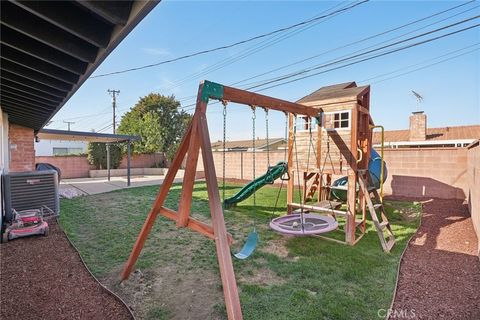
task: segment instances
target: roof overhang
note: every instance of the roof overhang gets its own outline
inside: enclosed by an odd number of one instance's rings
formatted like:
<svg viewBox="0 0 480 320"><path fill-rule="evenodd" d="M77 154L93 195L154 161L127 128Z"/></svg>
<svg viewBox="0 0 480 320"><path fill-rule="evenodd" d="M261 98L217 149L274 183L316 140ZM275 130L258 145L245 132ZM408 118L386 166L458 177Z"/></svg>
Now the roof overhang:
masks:
<svg viewBox="0 0 480 320"><path fill-rule="evenodd" d="M124 135L118 134L99 133L93 132L67 131L68 130L41 129L37 134L37 139L42 140L73 141L96 142L115 143L128 142L140 140L139 136Z"/></svg>
<svg viewBox="0 0 480 320"><path fill-rule="evenodd" d="M10 1L1 1L1 22L0 49L1 63L0 106L8 115L10 122L40 130L72 96L112 51L129 33L161 0L126 0L96 1L92 0L54 1Z"/></svg>

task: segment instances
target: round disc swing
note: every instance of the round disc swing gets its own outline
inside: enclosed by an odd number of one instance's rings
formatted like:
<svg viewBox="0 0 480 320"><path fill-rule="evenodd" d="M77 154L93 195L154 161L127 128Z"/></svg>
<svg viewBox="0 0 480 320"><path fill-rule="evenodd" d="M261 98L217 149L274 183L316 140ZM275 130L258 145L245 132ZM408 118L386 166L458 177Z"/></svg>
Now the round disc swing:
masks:
<svg viewBox="0 0 480 320"><path fill-rule="evenodd" d="M234 257L240 260L246 259L252 255L256 248L259 240L259 236L256 230L255 223L254 219L254 224L252 232L250 232L245 243L240 251L236 253L231 252ZM223 108L223 157L222 196L222 203L225 211L225 205L226 173L226 123L227 109L226 111L227 102L222 100ZM255 107L252 106L253 113L252 116L252 120L253 136L252 140L253 146L253 178L255 181ZM255 217L256 205L256 197L254 191L253 196L254 206L253 204L254 215Z"/></svg>
<svg viewBox="0 0 480 320"><path fill-rule="evenodd" d="M278 217L271 220L270 225L271 228L279 233L291 235L316 235L332 231L338 228L338 223L334 217L332 216L305 213L303 207L301 207L300 212ZM297 116L294 115L295 119L294 123L293 138L293 143L295 150L295 154L297 166L297 178L300 182L299 171L298 153L296 140L297 122ZM313 142L310 123L309 125L310 141L307 158L307 172L308 170L310 154L310 149L313 145ZM283 184L283 181L282 181L272 214L274 215ZM287 140L288 115L286 113L285 138ZM303 203L300 185L299 190L300 203ZM312 149L316 157L318 157L314 148ZM289 156L291 156L293 151L291 147ZM286 150L284 156L286 158ZM321 171L323 172L323 167Z"/></svg>

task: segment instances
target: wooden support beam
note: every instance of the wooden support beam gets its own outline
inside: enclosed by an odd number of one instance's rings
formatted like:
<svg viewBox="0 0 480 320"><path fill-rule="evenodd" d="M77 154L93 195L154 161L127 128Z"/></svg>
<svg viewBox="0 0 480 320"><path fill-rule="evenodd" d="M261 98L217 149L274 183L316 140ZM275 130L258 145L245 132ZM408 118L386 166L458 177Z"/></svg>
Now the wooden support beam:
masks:
<svg viewBox="0 0 480 320"><path fill-rule="evenodd" d="M223 99L229 101L243 104L263 107L269 109L276 110L284 112L293 113L299 115L304 115L312 117L317 117L321 111L321 109L309 107L299 104L275 98L270 97L255 93L227 86L223 86Z"/></svg>
<svg viewBox="0 0 480 320"><path fill-rule="evenodd" d="M46 75L25 67L21 65L16 64L8 60L2 58L0 61L0 68L11 73L50 87L56 89L67 92L72 89L73 85L59 80Z"/></svg>
<svg viewBox="0 0 480 320"><path fill-rule="evenodd" d="M25 98L32 101L39 102L45 105L52 106L56 107L62 99L56 97L52 97L55 99L50 99L50 97L44 97L37 94L37 96L34 91L32 95L27 88L25 92L22 88L18 89L15 83L11 83L8 85L8 80L2 80L2 83L0 85L0 90L2 94L7 93L18 98ZM4 83L7 82L7 85Z"/></svg>
<svg viewBox="0 0 480 320"><path fill-rule="evenodd" d="M184 174L182 189L179 205L179 217L177 221L177 227L183 227L187 226L190 213L192 197L194 186L196 171L200 148L200 141L199 120L200 114L205 113L207 105L207 102L200 99L203 88L203 84L199 85L196 110L192 122L192 132L189 144L186 167Z"/></svg>
<svg viewBox="0 0 480 320"><path fill-rule="evenodd" d="M52 110L52 108L48 109L43 109L35 105L27 104L20 102L2 95L0 98L0 100L2 104L6 103L19 109L19 110L27 112L29 114L35 115L42 116L48 115Z"/></svg>
<svg viewBox="0 0 480 320"><path fill-rule="evenodd" d="M9 46L25 54L30 55L76 74L81 75L87 70L88 63L75 58L65 53L52 49L51 47L43 43L33 39L6 26L2 25L0 29L0 40L2 44Z"/></svg>
<svg viewBox="0 0 480 320"><path fill-rule="evenodd" d="M31 80L19 75L6 70L2 70L1 77L12 82L26 86L48 94L56 97L63 98L66 96L67 92L66 90L55 89L46 85L41 84L35 81Z"/></svg>
<svg viewBox="0 0 480 320"><path fill-rule="evenodd" d="M1 22L2 26L7 26L25 35L43 43L50 47L65 53L82 61L91 63L95 61L98 51L97 47L49 23L38 17L27 12L19 7L5 1L2 3L1 18Z"/></svg>
<svg viewBox="0 0 480 320"><path fill-rule="evenodd" d="M228 319L231 320L238 320L243 319L239 296L232 261L227 235L221 202L219 192L213 157L206 116L203 112L199 117L201 146L208 194L214 232L218 260L219 264Z"/></svg>
<svg viewBox="0 0 480 320"><path fill-rule="evenodd" d="M187 222L186 227L203 235L215 241L215 237L213 227L195 219L190 217ZM160 214L174 221L178 221L178 212L171 209L164 207L160 207ZM230 246L233 242L233 237L227 232L227 237Z"/></svg>
<svg viewBox="0 0 480 320"><path fill-rule="evenodd" d="M155 221L157 215L160 211L171 187L173 182L174 182L175 176L179 169L187 151L192 129L192 124L191 122L173 160L158 194L139 234L133 248L128 260L121 275L121 279L122 281L128 278L135 264L147 238L147 237L151 230Z"/></svg>
<svg viewBox="0 0 480 320"><path fill-rule="evenodd" d="M2 99L6 98L11 100L15 103L18 103L22 105L29 106L33 107L40 110L45 110L49 112L50 112L55 109L56 105L48 105L38 101L34 101L30 100L27 98L17 96L10 93L9 92L1 91L0 94L0 98Z"/></svg>
<svg viewBox="0 0 480 320"><path fill-rule="evenodd" d="M293 203L294 189L294 178L295 174L293 168L293 158L294 136L294 127L293 114L289 114L288 117L289 117L288 121L289 125L288 144L288 152L287 165L290 178L287 182L287 204ZM289 214L293 213L291 207L287 205L287 213Z"/></svg>
<svg viewBox="0 0 480 320"><path fill-rule="evenodd" d="M30 96L34 96L49 100L53 102L60 102L64 99L63 98L56 96L51 95L42 91L31 88L32 87L25 86L17 82L14 82L9 80L2 77L1 82L1 87L5 87L13 89L17 91L17 92L20 91L30 95Z"/></svg>
<svg viewBox="0 0 480 320"><path fill-rule="evenodd" d="M127 23L133 1L108 1L86 0L76 0L77 3L82 5L90 10L96 14L103 19L111 24L118 25L116 24L124 25Z"/></svg>
<svg viewBox="0 0 480 320"><path fill-rule="evenodd" d="M110 35L113 29L112 25L105 22L103 20L97 19L86 11L82 10L78 10L78 8L74 3L65 1L26 1L25 0L12 2L16 5L46 21L84 40L97 47L106 47L110 39Z"/></svg>
<svg viewBox="0 0 480 320"><path fill-rule="evenodd" d="M48 105L41 102L32 100L28 98L15 95L5 91L1 91L1 95L0 98L8 98L18 103L37 107L38 108L48 110L54 110L56 106Z"/></svg>
<svg viewBox="0 0 480 320"><path fill-rule="evenodd" d="M57 79L61 81L66 82L72 84L76 84L80 76L76 74L61 68L55 65L40 59L34 57L24 53L6 45L2 44L0 49L2 54L2 58L11 62L25 67L38 72Z"/></svg>

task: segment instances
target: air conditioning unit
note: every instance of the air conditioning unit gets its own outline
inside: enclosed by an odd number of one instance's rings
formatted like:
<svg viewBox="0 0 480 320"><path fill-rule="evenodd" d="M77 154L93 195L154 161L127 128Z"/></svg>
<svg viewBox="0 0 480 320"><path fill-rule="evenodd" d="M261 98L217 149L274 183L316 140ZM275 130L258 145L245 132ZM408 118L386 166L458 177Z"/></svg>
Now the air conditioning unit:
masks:
<svg viewBox="0 0 480 320"><path fill-rule="evenodd" d="M57 172L54 170L47 170L43 171L39 171L12 173L3 175L3 187L5 211L5 222L9 223L12 219L12 208L18 211L32 209L39 209L46 206L52 210L57 216L60 212L59 199L59 189Z"/></svg>

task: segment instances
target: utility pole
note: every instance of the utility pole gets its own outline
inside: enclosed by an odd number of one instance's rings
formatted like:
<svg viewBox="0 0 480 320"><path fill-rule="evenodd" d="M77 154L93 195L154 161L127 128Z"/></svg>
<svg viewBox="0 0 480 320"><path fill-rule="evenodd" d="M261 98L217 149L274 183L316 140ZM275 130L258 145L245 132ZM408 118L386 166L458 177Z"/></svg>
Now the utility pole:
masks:
<svg viewBox="0 0 480 320"><path fill-rule="evenodd" d="M113 116L113 134L115 134L116 126L116 113L115 115L116 107L116 97L120 92L120 90L111 89L107 89L108 93L112 96L112 100Z"/></svg>
<svg viewBox="0 0 480 320"><path fill-rule="evenodd" d="M67 123L68 127L68 131L70 131L70 127L72 123L73 124L76 122L68 121L64 121L62 122Z"/></svg>

